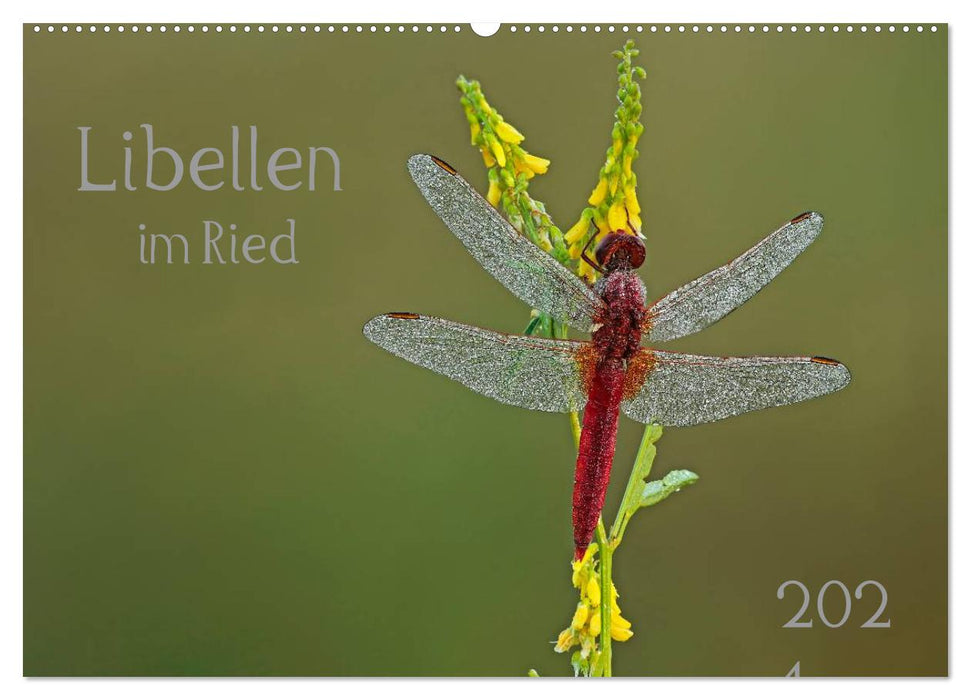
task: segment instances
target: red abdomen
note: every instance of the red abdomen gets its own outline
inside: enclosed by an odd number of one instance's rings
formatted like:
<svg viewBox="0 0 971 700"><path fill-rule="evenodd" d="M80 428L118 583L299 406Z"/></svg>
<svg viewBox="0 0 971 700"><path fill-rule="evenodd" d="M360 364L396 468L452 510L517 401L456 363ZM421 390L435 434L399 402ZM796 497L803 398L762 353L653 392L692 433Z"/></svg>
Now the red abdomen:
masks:
<svg viewBox="0 0 971 700"><path fill-rule="evenodd" d="M650 368L649 357L640 347L641 329L644 317L644 287L636 274L629 270L608 273L598 284L597 289L606 306L606 311L598 321L601 326L593 333L589 356L581 362L589 398L584 413L576 468L573 501L573 517L575 557L581 559L594 535L603 505L614 455L620 405L626 394L638 390Z"/></svg>
<svg viewBox="0 0 971 700"><path fill-rule="evenodd" d="M573 497L573 521L575 552L575 559L581 559L593 537L603 505L614 455L619 409L624 389L625 365L623 358L607 358L601 360L594 370L587 404L585 409L575 474L575 481Z"/></svg>

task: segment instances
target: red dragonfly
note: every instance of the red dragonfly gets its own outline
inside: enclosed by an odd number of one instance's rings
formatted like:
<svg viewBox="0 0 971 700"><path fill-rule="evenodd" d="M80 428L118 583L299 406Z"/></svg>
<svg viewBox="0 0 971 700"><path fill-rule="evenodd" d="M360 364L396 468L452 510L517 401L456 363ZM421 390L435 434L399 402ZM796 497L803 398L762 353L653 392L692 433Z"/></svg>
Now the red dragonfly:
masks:
<svg viewBox="0 0 971 700"><path fill-rule="evenodd" d="M619 411L639 422L688 427L759 409L796 403L842 389L850 380L850 371L840 362L822 357L712 357L675 353L641 346L642 337L650 342L668 341L700 331L747 301L795 259L819 235L824 219L813 211L797 216L738 257L646 307L646 289L635 271L646 259L642 237L617 231L603 236L594 253L601 277L593 288L521 235L447 163L431 155L414 155L408 161L409 172L429 204L483 268L528 305L591 335L591 341L553 339L501 333L415 313L389 313L372 318L363 328L366 337L389 352L459 382L473 390L507 404L546 412L584 412L575 475L573 511L575 558L581 558L592 539L602 509L614 454Z"/></svg>

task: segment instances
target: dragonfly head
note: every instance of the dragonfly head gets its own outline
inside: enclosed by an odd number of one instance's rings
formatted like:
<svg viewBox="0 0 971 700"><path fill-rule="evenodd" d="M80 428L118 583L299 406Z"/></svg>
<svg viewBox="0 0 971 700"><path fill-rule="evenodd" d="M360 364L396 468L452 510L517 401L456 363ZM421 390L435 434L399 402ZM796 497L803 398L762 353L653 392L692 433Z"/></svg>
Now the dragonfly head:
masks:
<svg viewBox="0 0 971 700"><path fill-rule="evenodd" d="M641 236L619 231L606 234L598 244L595 253L598 262L608 272L620 269L636 269L642 266L645 260L646 250Z"/></svg>

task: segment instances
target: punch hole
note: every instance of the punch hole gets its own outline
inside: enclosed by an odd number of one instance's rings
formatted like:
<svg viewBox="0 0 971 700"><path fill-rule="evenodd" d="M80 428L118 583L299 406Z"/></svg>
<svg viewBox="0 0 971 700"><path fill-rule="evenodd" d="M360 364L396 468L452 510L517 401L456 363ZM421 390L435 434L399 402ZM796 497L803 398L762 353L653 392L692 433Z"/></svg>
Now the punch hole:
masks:
<svg viewBox="0 0 971 700"><path fill-rule="evenodd" d="M485 22L474 22L470 24L473 33L481 37L488 37L494 35L499 31L501 24L497 22L493 23Z"/></svg>

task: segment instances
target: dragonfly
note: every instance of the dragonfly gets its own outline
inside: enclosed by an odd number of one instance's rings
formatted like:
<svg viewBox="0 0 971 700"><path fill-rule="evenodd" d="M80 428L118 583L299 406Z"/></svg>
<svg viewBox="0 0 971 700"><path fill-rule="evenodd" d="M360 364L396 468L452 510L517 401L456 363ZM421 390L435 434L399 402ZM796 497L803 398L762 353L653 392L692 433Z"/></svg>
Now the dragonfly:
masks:
<svg viewBox="0 0 971 700"><path fill-rule="evenodd" d="M521 234L443 159L420 153L408 159L409 173L430 206L482 267L522 301L562 323L590 335L590 341L503 333L412 312L390 312L370 319L362 331L369 340L393 354L456 381L481 394L509 405L546 412L583 412L573 491L574 558L581 560L593 537L601 513L613 462L620 411L637 422L691 427L756 410L791 404L838 391L850 382L850 371L839 361L819 356L767 357L714 357L671 352L640 344L674 340L701 331L747 301L782 271L820 234L824 218L811 211L794 217L737 258L647 305L645 287L636 271L645 261L643 236L617 231L602 236L589 261L602 275L592 287Z"/></svg>

